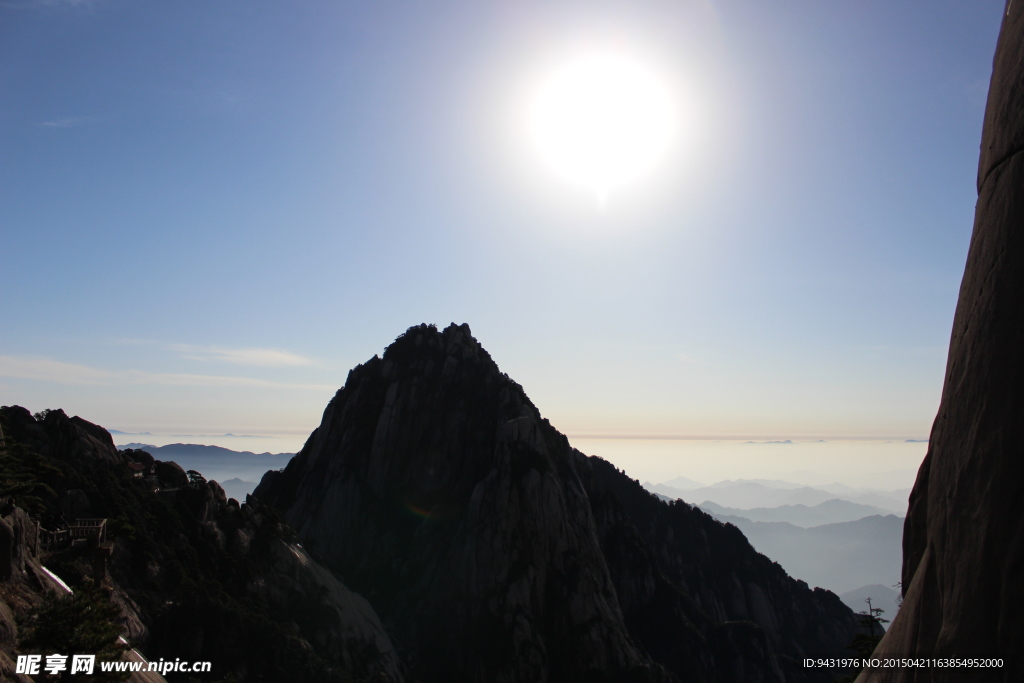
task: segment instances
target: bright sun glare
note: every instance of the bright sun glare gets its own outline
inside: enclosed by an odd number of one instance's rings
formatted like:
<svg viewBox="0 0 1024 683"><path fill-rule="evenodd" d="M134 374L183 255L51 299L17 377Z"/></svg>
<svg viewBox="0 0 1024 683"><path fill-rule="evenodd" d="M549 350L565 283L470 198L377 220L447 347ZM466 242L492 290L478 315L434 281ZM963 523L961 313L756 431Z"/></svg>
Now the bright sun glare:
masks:
<svg viewBox="0 0 1024 683"><path fill-rule="evenodd" d="M611 54L594 54L571 61L550 75L537 92L530 114L530 133L537 150L554 171L569 181L593 189L603 205L610 190L637 179L652 167L669 149L674 133L674 107L668 89L644 66L622 56Z"/></svg>

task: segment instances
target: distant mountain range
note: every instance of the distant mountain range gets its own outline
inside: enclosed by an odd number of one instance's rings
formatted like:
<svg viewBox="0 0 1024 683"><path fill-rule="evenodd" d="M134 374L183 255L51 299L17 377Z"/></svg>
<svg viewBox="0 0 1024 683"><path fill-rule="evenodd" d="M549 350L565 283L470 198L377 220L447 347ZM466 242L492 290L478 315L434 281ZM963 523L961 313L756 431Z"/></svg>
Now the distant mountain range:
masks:
<svg viewBox="0 0 1024 683"><path fill-rule="evenodd" d="M680 476L667 482L663 482L663 485L682 491L687 491L695 489L703 488L705 485L682 476Z"/></svg>
<svg viewBox="0 0 1024 683"><path fill-rule="evenodd" d="M282 458L289 458L295 455L294 453L272 453L266 452L258 454L250 451L236 451L218 446L178 443L160 446L138 443L129 443L120 447L146 450L159 459L166 459L166 456L185 457L232 457L236 456L278 459Z"/></svg>
<svg viewBox="0 0 1024 683"><path fill-rule="evenodd" d="M208 480L216 480L223 485L226 480L236 479L243 480L246 484L258 481L266 471L284 468L295 453L255 453L247 451L233 451L224 447L181 443L159 446L140 443L130 443L120 447L139 449L148 452L157 460L177 462L184 470L197 470ZM228 492L229 496L244 500L244 493L240 498ZM254 484L245 492L251 492Z"/></svg>
<svg viewBox="0 0 1024 683"><path fill-rule="evenodd" d="M889 515L893 511L834 498L810 507L804 504L754 508L747 510L722 506L710 501L705 501L699 504L700 508L717 517L726 516L742 517L755 522L784 522L805 528L828 524L854 521L873 515Z"/></svg>
<svg viewBox="0 0 1024 683"><path fill-rule="evenodd" d="M776 561L793 577L804 580L812 587L821 587L840 594L868 584L894 585L900 579L902 560L902 540L904 517L873 515L854 521L803 528L786 522L756 522L742 517L712 514L716 518L739 528L757 551Z"/></svg>
<svg viewBox="0 0 1024 683"><path fill-rule="evenodd" d="M801 505L813 507L830 500L838 499L879 509L885 514L905 515L910 489L887 491L867 489L857 489L837 483L814 487L778 480L727 480L708 486L684 489L669 484L680 481L678 477L670 482L656 484L644 483L646 489L672 499L682 499L692 504L700 504L709 501L720 506L747 511L758 508L770 508ZM826 522L822 519L818 524Z"/></svg>
<svg viewBox="0 0 1024 683"><path fill-rule="evenodd" d="M883 491L853 488L837 483L813 487L781 480L750 479L728 480L706 485L681 477L659 484L644 483L644 487L665 500L681 499L700 508L717 519L733 524L740 529L757 551L778 562L789 574L810 584L841 593L877 586L893 586L901 576L903 522L909 490ZM888 592L874 590L886 604L892 600L892 588ZM864 607L858 593L850 604L856 612Z"/></svg>

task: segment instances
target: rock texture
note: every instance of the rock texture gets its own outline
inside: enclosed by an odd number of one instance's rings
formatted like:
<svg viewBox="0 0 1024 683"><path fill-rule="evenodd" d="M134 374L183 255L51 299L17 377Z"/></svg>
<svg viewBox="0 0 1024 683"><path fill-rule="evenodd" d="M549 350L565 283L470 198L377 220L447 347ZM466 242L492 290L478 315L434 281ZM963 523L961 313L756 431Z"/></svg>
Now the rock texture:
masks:
<svg viewBox="0 0 1024 683"><path fill-rule="evenodd" d="M617 596L600 548L586 494L569 460L567 442L545 424L519 388L500 373L466 328L451 327L443 336L434 330L413 328L383 355L356 369L327 409L321 426L281 476L267 476L254 495L286 510L285 519L307 544L380 610L411 665L424 680L534 681L597 680L602 676L634 674L638 680L665 680L667 676L643 657L626 630Z"/></svg>
<svg viewBox="0 0 1024 683"><path fill-rule="evenodd" d="M163 492L163 497L182 513L207 543L191 545L201 552L195 561L243 568L230 573L235 584L228 589L236 598L252 598L258 608L254 616L283 625L283 634L295 640L302 648L311 648L322 662L355 679L378 676L377 680L397 682L404 680L400 661L373 608L312 558L268 509L252 498L244 506L227 499L218 482L207 482ZM259 633L265 624L246 622L221 605L193 601L179 594L167 609L154 608L151 600L143 600L142 617L149 627L144 649L149 658L208 660L230 670L240 681L279 681L281 677L259 668L268 664L251 645L267 641L257 649L273 646L274 637ZM115 556L111 572L128 595L147 592L145 586L169 582L159 566L166 557L156 556L156 576L142 577L138 560L123 546ZM312 668L305 670L306 679L338 680ZM273 664L287 668L287 656L272 658Z"/></svg>
<svg viewBox="0 0 1024 683"><path fill-rule="evenodd" d="M751 549L741 533L682 503L667 506L603 461L580 455L540 414L518 385L501 372L463 324L439 332L432 326L412 327L382 354L354 369L325 411L321 425L283 472L268 472L254 496L280 509L306 546L375 607L413 678L423 681L749 681L812 680L814 675L789 664L804 651L840 651L857 628L852 613L833 594L808 589Z"/></svg>
<svg viewBox="0 0 1024 683"><path fill-rule="evenodd" d="M0 581L9 581L19 579L25 575L30 561L39 555L39 526L24 511L16 507L10 499L0 500L0 560Z"/></svg>
<svg viewBox="0 0 1024 683"><path fill-rule="evenodd" d="M8 597L13 593L26 592L25 584L38 583L37 576L40 572L38 562L39 542L37 525L24 511L14 505L10 498L2 498L0 502L0 598ZM27 683L31 681L29 677L16 673L16 653L19 631L15 612L5 599L0 599L0 681L6 682Z"/></svg>
<svg viewBox="0 0 1024 683"><path fill-rule="evenodd" d="M192 481L177 464L155 462L157 483L133 477L127 465L129 454L117 451L102 428L57 410L38 420L22 407L0 407L7 445L18 450L17 463L0 451L0 482L10 488L8 477L19 476L20 490L44 519L83 513L106 518L111 546L105 583L120 611L125 633L149 659L213 661L215 671L201 680L282 683L314 680L335 683L362 680L398 683L404 680L403 666L372 607L314 559L301 546L275 512L253 499L241 504L227 497L218 482ZM40 552L37 521L5 499L0 499L0 680L17 680L7 666L17 653L17 632L6 612L29 616L54 583L39 567L42 560L74 588L93 582L92 550L71 548ZM185 681L185 675L170 673L170 681Z"/></svg>
<svg viewBox="0 0 1024 683"><path fill-rule="evenodd" d="M996 655L1006 658L1002 669L941 669L864 672L858 681L1024 681L1024 658L1019 654L1024 635L1024 420L1024 167L1024 3L1008 1L996 52L982 139L974 229L956 311L941 402L932 431L929 450L914 485L904 531L903 606L875 654L910 654L938 657Z"/></svg>
<svg viewBox="0 0 1024 683"><path fill-rule="evenodd" d="M113 442L111 435L104 429L77 416L69 417L61 410L47 410L38 421L24 408L14 406L6 409L10 420L5 431L6 437L27 446L44 457L51 457L57 454L76 459L95 460L116 465L124 461Z"/></svg>

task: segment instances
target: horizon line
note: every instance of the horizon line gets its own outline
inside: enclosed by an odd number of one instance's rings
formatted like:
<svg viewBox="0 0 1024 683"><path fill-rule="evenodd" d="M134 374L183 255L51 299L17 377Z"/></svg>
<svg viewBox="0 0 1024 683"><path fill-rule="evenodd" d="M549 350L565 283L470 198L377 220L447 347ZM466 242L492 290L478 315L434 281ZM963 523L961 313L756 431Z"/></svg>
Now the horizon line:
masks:
<svg viewBox="0 0 1024 683"><path fill-rule="evenodd" d="M765 445L792 443L843 441L887 441L905 443L928 443L928 437L908 436L904 434L836 435L828 434L786 434L782 435L757 433L737 434L712 433L708 434L636 433L577 433L564 433L568 439L617 440L700 441L716 441L749 442ZM266 433L214 433L130 432L114 429L105 429L114 437L209 438L242 438L271 439L292 438L311 434L305 431L286 431Z"/></svg>
<svg viewBox="0 0 1024 683"><path fill-rule="evenodd" d="M605 434L575 433L566 434L567 438L603 440L687 440L720 441L754 441L758 443L764 443L768 442L781 444L786 441L799 442L858 441L891 441L907 443L927 443L930 439L911 437L904 435L822 435L818 434L806 435L772 435L756 434L752 435L718 434L701 435L685 434Z"/></svg>

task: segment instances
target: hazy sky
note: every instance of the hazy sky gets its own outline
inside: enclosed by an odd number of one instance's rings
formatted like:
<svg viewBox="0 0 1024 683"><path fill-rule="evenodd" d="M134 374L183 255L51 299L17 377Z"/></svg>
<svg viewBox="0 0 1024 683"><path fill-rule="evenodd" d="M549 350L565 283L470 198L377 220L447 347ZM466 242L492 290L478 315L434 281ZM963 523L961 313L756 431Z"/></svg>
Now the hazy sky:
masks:
<svg viewBox="0 0 1024 683"><path fill-rule="evenodd" d="M309 433L350 367L374 355L412 324L464 322L558 428L569 434L732 436L737 438L926 437L938 403L951 322L971 229L982 115L1003 0L682 0L465 2L0 0L0 403L62 408L113 429L173 433ZM606 48L634 56L666 82L691 135L641 182L611 193L603 210L591 194L550 174L524 138L521 121L530 96L545 75L577 51Z"/></svg>

